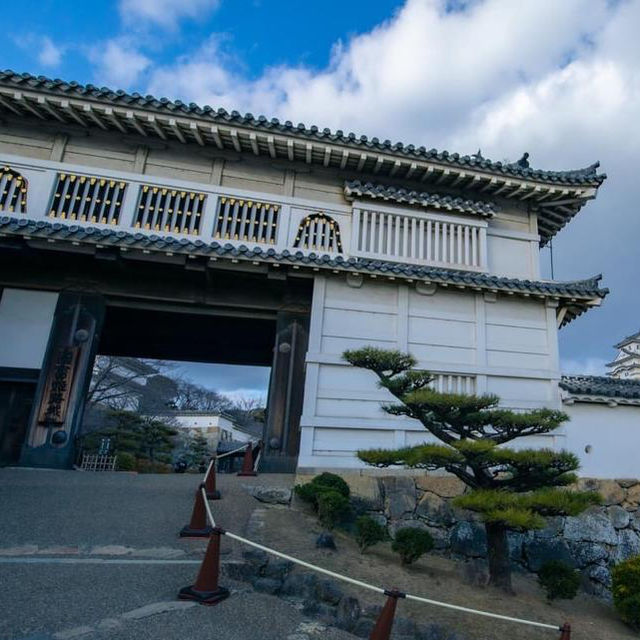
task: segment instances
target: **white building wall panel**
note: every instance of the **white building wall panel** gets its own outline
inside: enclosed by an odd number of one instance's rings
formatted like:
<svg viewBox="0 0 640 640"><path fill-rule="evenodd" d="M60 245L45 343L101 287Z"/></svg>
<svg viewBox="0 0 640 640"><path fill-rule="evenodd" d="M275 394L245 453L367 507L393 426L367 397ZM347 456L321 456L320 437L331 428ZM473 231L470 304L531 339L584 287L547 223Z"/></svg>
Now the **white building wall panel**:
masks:
<svg viewBox="0 0 640 640"><path fill-rule="evenodd" d="M640 407L622 405L611 407L607 404L575 402L575 404L563 406L563 410L568 413L571 419L566 426L567 441L565 447L579 457L581 465L580 475L587 477L612 478L637 478L640 470L639 454L640 446Z"/></svg>
<svg viewBox="0 0 640 640"><path fill-rule="evenodd" d="M2 338L0 342L0 367L40 369L43 361L50 333L58 297L58 293L16 289L3 289L0 301L0 334Z"/></svg>
<svg viewBox="0 0 640 640"><path fill-rule="evenodd" d="M309 347L299 463L299 468L363 468L355 455L359 448L410 446L429 440L430 436L417 421L386 414L381 408L382 403L393 402L393 397L378 386L376 376L370 372L353 368L341 360L342 351L370 345L411 352L418 360L418 365L440 374L443 382L464 379L479 393L495 393L502 398L504 406L519 409L559 406L555 309L545 307L544 300L527 300L487 296L482 293L444 289L417 288L413 285L365 278L348 284L344 276L317 276L315 283ZM556 446L556 439L544 439L543 446Z"/></svg>

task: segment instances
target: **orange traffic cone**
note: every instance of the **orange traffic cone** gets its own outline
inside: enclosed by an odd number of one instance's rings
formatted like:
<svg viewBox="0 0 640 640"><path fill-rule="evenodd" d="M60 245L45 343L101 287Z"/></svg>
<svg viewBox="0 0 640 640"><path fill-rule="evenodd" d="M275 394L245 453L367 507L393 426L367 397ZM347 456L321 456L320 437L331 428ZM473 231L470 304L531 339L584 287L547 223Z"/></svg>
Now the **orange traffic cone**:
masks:
<svg viewBox="0 0 640 640"><path fill-rule="evenodd" d="M215 458L212 458L205 480L205 488L207 499L212 500L217 500L221 498L220 491L216 489L216 472L215 465L216 463Z"/></svg>
<svg viewBox="0 0 640 640"><path fill-rule="evenodd" d="M254 464L252 450L252 444L248 443L244 454L242 467L241 471L236 475L241 476L256 476L257 472L253 468Z"/></svg>
<svg viewBox="0 0 640 640"><path fill-rule="evenodd" d="M565 623L560 629L561 633L560 639L558 640L571 640L571 626L569 623Z"/></svg>
<svg viewBox="0 0 640 640"><path fill-rule="evenodd" d="M220 539L224 531L217 527L212 530L206 552L197 577L196 582L192 585L180 589L177 599L184 600L192 600L205 605L214 605L230 596L230 593L228 589L219 585L220 562Z"/></svg>
<svg viewBox="0 0 640 640"><path fill-rule="evenodd" d="M395 611L398 598L405 597L405 594L393 589L394 590L384 592L388 597L384 606L369 637L369 640L389 640L391 636L391 632L394 620Z"/></svg>
<svg viewBox="0 0 640 640"><path fill-rule="evenodd" d="M201 484L196 492L194 504L190 523L181 529L179 533L180 537L209 537L213 529L208 523L204 498L202 494L202 489L205 484Z"/></svg>

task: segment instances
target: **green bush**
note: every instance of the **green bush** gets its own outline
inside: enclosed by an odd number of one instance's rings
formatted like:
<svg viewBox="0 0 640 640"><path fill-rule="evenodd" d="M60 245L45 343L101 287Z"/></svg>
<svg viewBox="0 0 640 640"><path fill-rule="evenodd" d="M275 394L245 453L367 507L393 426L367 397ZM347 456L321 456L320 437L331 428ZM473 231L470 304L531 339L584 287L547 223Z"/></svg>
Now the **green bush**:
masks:
<svg viewBox="0 0 640 640"><path fill-rule="evenodd" d="M407 527L398 530L392 544L392 550L396 552L400 555L402 565L408 565L414 562L424 554L432 550L434 546L434 542L432 536L426 531L411 527Z"/></svg>
<svg viewBox="0 0 640 640"><path fill-rule="evenodd" d="M136 459L132 454L127 452L117 453L117 469L121 471L132 471L136 469Z"/></svg>
<svg viewBox="0 0 640 640"><path fill-rule="evenodd" d="M640 555L628 559L616 565L612 570L612 592L614 605L622 620L636 630L640 630Z"/></svg>
<svg viewBox="0 0 640 640"><path fill-rule="evenodd" d="M350 506L348 498L336 491L332 490L326 490L319 493L317 497L317 504L318 516L320 523L329 529L333 529L338 523L350 513Z"/></svg>
<svg viewBox="0 0 640 640"><path fill-rule="evenodd" d="M557 599L572 599L577 595L580 584L580 573L564 562L556 560L552 560L543 564L538 573L538 581L540 585L545 591L549 601Z"/></svg>
<svg viewBox="0 0 640 640"><path fill-rule="evenodd" d="M341 477L331 473L325 472L313 478L310 482L303 485L296 485L294 490L299 497L304 501L310 503L318 512L319 504L319 496L324 493L331 491L338 493L348 500L350 493L348 485Z"/></svg>
<svg viewBox="0 0 640 640"><path fill-rule="evenodd" d="M388 539L388 535L385 527L379 524L371 516L362 515L357 518L355 524L356 533L355 537L361 553L371 546Z"/></svg>

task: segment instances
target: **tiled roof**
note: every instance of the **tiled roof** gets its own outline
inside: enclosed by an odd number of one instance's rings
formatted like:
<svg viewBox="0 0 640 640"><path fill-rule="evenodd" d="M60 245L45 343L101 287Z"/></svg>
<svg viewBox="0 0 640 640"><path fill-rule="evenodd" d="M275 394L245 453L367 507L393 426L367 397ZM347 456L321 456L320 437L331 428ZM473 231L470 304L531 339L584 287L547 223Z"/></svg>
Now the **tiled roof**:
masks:
<svg viewBox="0 0 640 640"><path fill-rule="evenodd" d="M417 206L456 211L461 213L470 214L486 217L492 217L497 211L496 205L491 203L422 192L368 182L364 183L356 180L345 182L344 191L346 199L363 198L368 198L388 201Z"/></svg>
<svg viewBox="0 0 640 640"><path fill-rule="evenodd" d="M178 254L295 265L301 267L411 279L456 286L526 295L532 294L567 299L574 309L567 314L565 324L584 311L587 304L603 298L608 294L608 289L599 288L600 276L581 281L563 282L552 282L524 280L452 269L398 263L371 259L334 257L329 255L285 250L279 252L272 248L251 247L244 245L237 246L170 236L62 223L45 220L37 221L6 216L0 218L0 233L58 241L79 242L97 245Z"/></svg>
<svg viewBox="0 0 640 640"><path fill-rule="evenodd" d="M149 111L204 118L213 122L229 123L257 130L273 131L308 139L335 143L363 151L369 150L382 152L405 158L429 161L541 182L566 184L599 186L607 176L596 172L600 163L595 163L585 168L566 171L549 171L531 168L527 160L528 154L516 163L495 162L484 158L479 154L463 155L398 142L393 143L389 140L380 141L377 137L370 138L314 126L308 127L301 123L296 125L289 121L282 122L274 118L270 119L248 113L243 115L236 111L229 112L222 108L215 109L209 106L200 106L194 103L185 104L181 101L120 91L40 76L6 70L0 72L0 84L18 89L43 91L55 95L84 98L119 106L140 108Z"/></svg>
<svg viewBox="0 0 640 640"><path fill-rule="evenodd" d="M635 333L628 336L624 338L613 347L619 349L630 343L636 341L640 341L640 331Z"/></svg>
<svg viewBox="0 0 640 640"><path fill-rule="evenodd" d="M559 384L562 389L573 395L582 396L597 396L601 397L640 400L640 380L628 380L618 379L606 376L563 376Z"/></svg>

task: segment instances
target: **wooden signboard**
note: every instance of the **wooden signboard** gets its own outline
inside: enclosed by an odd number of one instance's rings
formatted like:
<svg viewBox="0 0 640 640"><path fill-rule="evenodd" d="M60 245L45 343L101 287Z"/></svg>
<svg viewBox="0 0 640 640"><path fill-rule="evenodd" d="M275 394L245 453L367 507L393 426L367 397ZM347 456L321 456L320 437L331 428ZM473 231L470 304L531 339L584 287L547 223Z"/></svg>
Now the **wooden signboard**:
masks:
<svg viewBox="0 0 640 640"><path fill-rule="evenodd" d="M47 380L40 408L38 420L39 424L61 424L65 422L69 400L73 383L79 350L79 347L59 347L57 351Z"/></svg>

